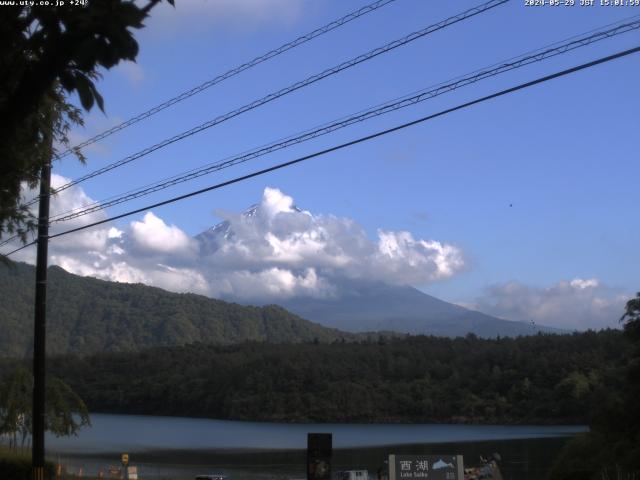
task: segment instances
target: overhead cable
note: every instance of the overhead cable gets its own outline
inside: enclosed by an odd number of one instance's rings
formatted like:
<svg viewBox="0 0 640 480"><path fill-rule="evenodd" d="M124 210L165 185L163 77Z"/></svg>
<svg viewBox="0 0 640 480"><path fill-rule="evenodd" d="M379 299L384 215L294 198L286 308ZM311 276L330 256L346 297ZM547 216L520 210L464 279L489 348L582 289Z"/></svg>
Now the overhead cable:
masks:
<svg viewBox="0 0 640 480"><path fill-rule="evenodd" d="M328 77L414 41L427 35L506 3L511 0L491 0L420 30L344 62L338 65L313 75L243 106L153 145L113 163L71 181L57 188L53 193L59 192L92 178L98 176L143 157L155 151L233 118ZM38 201L34 200L29 205Z"/></svg>
<svg viewBox="0 0 640 480"><path fill-rule="evenodd" d="M178 196L102 220L55 234L48 237L50 239L77 232L155 208L176 202L253 178L318 157L404 129L472 106L493 99L513 93L539 84L624 57L640 51L640 46L632 48L545 76L500 91L417 119L391 128L387 129L335 146L245 175L182 195ZM8 256L32 245L38 241L34 241L18 248L7 254Z"/></svg>
<svg viewBox="0 0 640 480"><path fill-rule="evenodd" d="M1 247L12 242L14 240L20 237L21 235L18 233L0 242L0 247Z"/></svg>
<svg viewBox="0 0 640 480"><path fill-rule="evenodd" d="M197 178L265 155L375 117L410 106L491 77L563 54L581 47L640 28L640 19L590 34L574 38L570 41L528 53L474 72L447 82L443 82L432 88L423 90L415 93L357 113L272 143L187 172L100 202L95 202L60 214L52 218L51 223L67 221L165 189Z"/></svg>
<svg viewBox="0 0 640 480"><path fill-rule="evenodd" d="M260 64L290 50L376 10L397 0L378 0L312 31L268 52L213 78L162 103L121 123L110 128L60 153L56 158L60 159L76 151L106 138L113 134L152 116L159 112L191 97L242 72Z"/></svg>

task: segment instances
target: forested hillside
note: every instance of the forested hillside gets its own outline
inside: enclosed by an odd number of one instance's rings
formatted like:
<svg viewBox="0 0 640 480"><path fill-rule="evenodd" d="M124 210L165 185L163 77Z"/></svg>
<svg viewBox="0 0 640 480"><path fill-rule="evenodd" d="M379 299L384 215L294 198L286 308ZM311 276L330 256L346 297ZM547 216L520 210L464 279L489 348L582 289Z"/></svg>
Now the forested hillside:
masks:
<svg viewBox="0 0 640 480"><path fill-rule="evenodd" d="M396 422L579 423L587 423L597 398L612 394L629 347L621 332L610 330L568 335L551 335L483 340L470 335L466 338L411 337L358 343L310 343L286 345L250 343L228 346L197 344L179 347L157 348L134 354L116 353L85 357L59 357L49 362L52 373L70 384L86 402L91 411L165 415L180 415L242 420Z"/></svg>
<svg viewBox="0 0 640 480"><path fill-rule="evenodd" d="M193 294L178 294L143 285L111 282L73 275L58 267L50 267L49 272L48 294L47 351L51 354L75 353L88 354L103 351L135 351L154 346L188 344L197 341L220 344L227 344L244 341L293 342L318 340L322 342L345 338L350 339L353 335L321 326L305 320L277 306L255 307L242 306ZM13 263L0 266L0 356L19 357L29 354L32 347L34 290L35 276L34 267L21 263Z"/></svg>

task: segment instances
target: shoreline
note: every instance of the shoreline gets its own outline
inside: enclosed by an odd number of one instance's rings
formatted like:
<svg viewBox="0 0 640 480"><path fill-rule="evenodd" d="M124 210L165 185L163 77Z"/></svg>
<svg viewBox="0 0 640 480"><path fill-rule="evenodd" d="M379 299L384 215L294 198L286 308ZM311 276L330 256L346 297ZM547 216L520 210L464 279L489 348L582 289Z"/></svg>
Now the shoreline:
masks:
<svg viewBox="0 0 640 480"><path fill-rule="evenodd" d="M180 415L157 413L114 411L93 411L89 415L120 415L134 417L200 420L222 422L247 423L271 425L275 424L280 425L344 425L363 426L372 424L397 426L410 425L446 425L492 426L506 426L525 427L542 426L565 427L580 427L586 424L584 419L576 419L528 418L524 421L518 418L484 417L474 417L456 416L445 419L397 417L380 417L364 420L316 420L308 418L293 419L276 417L272 418L251 419L245 418L218 418L184 414Z"/></svg>
<svg viewBox="0 0 640 480"><path fill-rule="evenodd" d="M258 448L252 447L240 448L236 447L222 448L167 448L140 450L128 450L129 455L136 458L140 463L156 463L168 465L195 465L224 460L228 461L251 458L255 459L268 458L272 459L281 458L292 458L299 457L304 459L306 455L306 446L298 448ZM573 435L509 439L497 439L411 443L393 443L370 446L361 446L333 448L335 458L349 457L354 455L381 451L404 451L427 450L440 451L450 449L464 449L471 447L482 450L483 447L494 447L498 445L522 443L533 444L550 442L555 443L563 443ZM123 452L119 450L112 451L88 452L71 453L67 452L50 452L50 454L81 459L117 459ZM168 459L180 459L182 462L163 462ZM201 462L205 458L210 462Z"/></svg>
<svg viewBox="0 0 640 480"><path fill-rule="evenodd" d="M304 477L307 451L303 448L295 449L236 449L156 449L138 452L129 452L130 464L138 466L141 478L185 480L192 480L196 475L208 473L219 473L227 475L234 480L281 479ZM497 451L503 458L501 468L506 478L525 480L538 480L545 477L558 452L570 437L539 438L411 444L333 449L332 468L336 470L365 469L374 474L390 454L425 454L436 455L463 454L465 465L478 465L480 455L486 457ZM115 451L108 453L61 454L58 458L53 451L48 453L51 459L59 458L62 463L69 466L73 472L82 467L86 473L97 473L111 465L119 465L121 453L126 451Z"/></svg>
<svg viewBox="0 0 640 480"><path fill-rule="evenodd" d="M490 441L508 441L571 436L588 430L588 426L562 425L532 425L528 426L441 424L291 424L213 420L173 417L129 416L102 414L93 414L92 426L81 430L76 437L57 438L47 434L47 445L52 452L96 457L121 451L148 455L152 452L205 452L218 455L227 455L239 452L288 452L306 448L307 433L333 433L333 447L337 450L357 450L402 445L435 445L445 443L468 443Z"/></svg>

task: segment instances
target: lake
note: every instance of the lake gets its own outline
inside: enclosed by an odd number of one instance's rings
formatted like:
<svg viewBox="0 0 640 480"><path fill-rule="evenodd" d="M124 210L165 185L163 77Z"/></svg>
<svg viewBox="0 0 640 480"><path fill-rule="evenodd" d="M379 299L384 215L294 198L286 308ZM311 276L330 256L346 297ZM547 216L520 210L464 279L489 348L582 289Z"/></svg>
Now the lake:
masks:
<svg viewBox="0 0 640 480"><path fill-rule="evenodd" d="M92 427L83 429L76 438L47 437L47 449L50 457L56 458L76 469L82 467L85 473L96 473L110 465L118 465L120 453L129 453L132 465L138 465L141 478L161 478L192 479L198 473L224 472L234 479L304 477L307 432L329 432L333 434L334 458L333 469L367 468L373 475L389 454L432 453L464 454L466 464L476 464L480 454L488 455L496 451L502 455L505 480L543 480L559 449L569 436L587 430L580 426L531 426L399 424L290 424L228 421L191 418L92 414Z"/></svg>

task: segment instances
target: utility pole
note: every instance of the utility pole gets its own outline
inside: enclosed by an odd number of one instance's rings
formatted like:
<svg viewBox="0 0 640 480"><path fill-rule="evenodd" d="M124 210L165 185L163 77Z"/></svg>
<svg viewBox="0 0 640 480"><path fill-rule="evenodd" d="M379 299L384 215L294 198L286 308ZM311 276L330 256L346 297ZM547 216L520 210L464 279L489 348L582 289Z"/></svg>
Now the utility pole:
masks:
<svg viewBox="0 0 640 480"><path fill-rule="evenodd" d="M35 302L34 329L33 374L34 379L32 417L33 427L32 458L33 480L45 480L45 447L44 443L45 421L45 369L46 337L46 302L48 251L49 210L50 200L51 159L44 164L41 168L38 226L36 277Z"/></svg>

